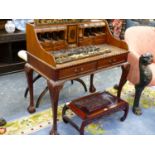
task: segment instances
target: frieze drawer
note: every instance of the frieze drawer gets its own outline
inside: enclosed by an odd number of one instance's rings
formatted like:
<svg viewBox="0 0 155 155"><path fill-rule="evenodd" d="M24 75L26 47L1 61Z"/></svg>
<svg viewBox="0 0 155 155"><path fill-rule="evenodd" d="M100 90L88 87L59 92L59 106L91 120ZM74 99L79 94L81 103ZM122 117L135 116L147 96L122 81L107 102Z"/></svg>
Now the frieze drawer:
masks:
<svg viewBox="0 0 155 155"><path fill-rule="evenodd" d="M86 73L93 71L97 70L96 69L96 64L94 61L93 63L89 63L81 65L74 67L72 67L60 70L59 71L58 75L59 79L62 79L71 77Z"/></svg>
<svg viewBox="0 0 155 155"><path fill-rule="evenodd" d="M116 64L122 63L127 61L127 54L121 54L123 55L112 56L114 57L105 58L101 60L98 61L98 68L103 68L108 67L114 65L118 65Z"/></svg>

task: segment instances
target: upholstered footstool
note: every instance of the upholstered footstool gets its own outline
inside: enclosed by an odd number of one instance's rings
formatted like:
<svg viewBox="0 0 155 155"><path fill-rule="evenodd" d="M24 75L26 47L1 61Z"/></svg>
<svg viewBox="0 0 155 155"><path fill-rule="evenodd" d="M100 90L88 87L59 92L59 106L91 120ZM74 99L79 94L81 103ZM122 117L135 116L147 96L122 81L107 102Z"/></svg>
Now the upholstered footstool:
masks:
<svg viewBox="0 0 155 155"><path fill-rule="evenodd" d="M75 129L79 131L82 136L84 133L84 128L93 121L103 116L108 115L121 110L124 111L124 115L122 116L120 120L123 121L126 119L128 112L129 107L128 103L117 97L113 95L108 92L97 92L84 97L82 97L72 101L64 106L62 112L62 117L64 122L66 123L70 123ZM70 118L66 115L66 111L69 109L82 119L82 122L80 127Z"/></svg>

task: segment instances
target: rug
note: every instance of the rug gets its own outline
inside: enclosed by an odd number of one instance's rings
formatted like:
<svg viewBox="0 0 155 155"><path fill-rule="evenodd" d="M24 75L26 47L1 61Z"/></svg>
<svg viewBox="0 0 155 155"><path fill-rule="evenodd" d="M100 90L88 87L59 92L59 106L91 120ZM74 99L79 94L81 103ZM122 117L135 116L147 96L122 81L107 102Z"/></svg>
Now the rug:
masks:
<svg viewBox="0 0 155 155"><path fill-rule="evenodd" d="M9 122L4 126L0 129L5 129L5 131L4 135L24 135L31 134L38 131L48 127L52 126L52 115L51 108L48 109L41 112L38 112L34 114L32 114L26 117L20 118L16 120ZM143 109L146 109L146 107L149 111L149 108L155 107L155 90L154 90L151 88L147 87L143 92L140 102ZM99 135L108 134L108 129L103 128L103 124L106 124L106 120L101 118L99 121L95 121L95 122L87 126L85 130L87 134L95 135ZM134 98L135 90L133 85L128 82L127 82L123 88L121 96L121 98L128 102L130 106L132 106ZM58 123L61 123L62 121L61 114L64 104L63 104L58 107ZM110 88L106 90L115 95L117 94L117 90L113 89L114 88ZM68 111L69 118L70 117L74 117L74 114L70 111ZM155 110L154 108L154 112L155 114ZM113 134L115 134L114 131ZM136 117L138 116L133 116Z"/></svg>

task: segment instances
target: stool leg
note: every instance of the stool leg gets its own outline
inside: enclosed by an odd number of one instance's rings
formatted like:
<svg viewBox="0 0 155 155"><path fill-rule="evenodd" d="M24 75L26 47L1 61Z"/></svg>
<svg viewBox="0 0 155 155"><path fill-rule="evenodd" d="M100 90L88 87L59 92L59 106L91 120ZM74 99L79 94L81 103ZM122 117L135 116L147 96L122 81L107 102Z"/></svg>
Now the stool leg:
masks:
<svg viewBox="0 0 155 155"><path fill-rule="evenodd" d="M33 83L35 83L35 81L36 81L42 76L38 74L33 80ZM28 86L25 91L24 96L26 98L29 90Z"/></svg>
<svg viewBox="0 0 155 155"><path fill-rule="evenodd" d="M84 88L85 92L87 92L87 88L86 85L82 79L78 78L77 79L73 79L76 81L82 84Z"/></svg>
<svg viewBox="0 0 155 155"><path fill-rule="evenodd" d="M80 131L80 135L84 135L84 128L90 123L90 119L88 122L88 120L84 120L82 123L79 131Z"/></svg>
<svg viewBox="0 0 155 155"><path fill-rule="evenodd" d="M129 105L126 105L125 109L124 110L123 109L124 113L123 117L120 118L120 121L124 121L126 118L128 114L129 109Z"/></svg>
<svg viewBox="0 0 155 155"><path fill-rule="evenodd" d="M72 79L71 82L72 85L74 83Z"/></svg>
<svg viewBox="0 0 155 155"><path fill-rule="evenodd" d="M38 98L37 102L36 103L36 108L38 108L40 104L42 98L46 93L48 91L48 87L46 87L42 92Z"/></svg>
<svg viewBox="0 0 155 155"><path fill-rule="evenodd" d="M67 110L69 109L67 105L66 104L63 108L62 113L62 118L64 122L64 123L68 123L69 122L65 119L64 115L65 116Z"/></svg>

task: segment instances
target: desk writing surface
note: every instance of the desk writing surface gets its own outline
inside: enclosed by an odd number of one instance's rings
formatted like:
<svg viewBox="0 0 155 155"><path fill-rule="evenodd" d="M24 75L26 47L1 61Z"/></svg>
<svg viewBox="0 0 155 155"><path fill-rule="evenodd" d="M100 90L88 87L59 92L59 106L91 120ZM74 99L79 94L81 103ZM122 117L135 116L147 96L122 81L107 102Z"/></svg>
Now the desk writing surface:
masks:
<svg viewBox="0 0 155 155"><path fill-rule="evenodd" d="M110 57L119 55L123 54L128 53L128 51L124 49L114 46L107 44L103 44L98 46L100 47L111 50L111 52L109 53L104 54L100 54L88 57L83 58L76 60L61 64L57 64L56 67L59 68L64 68L69 66L73 66L79 64L93 61L97 61L97 60Z"/></svg>

